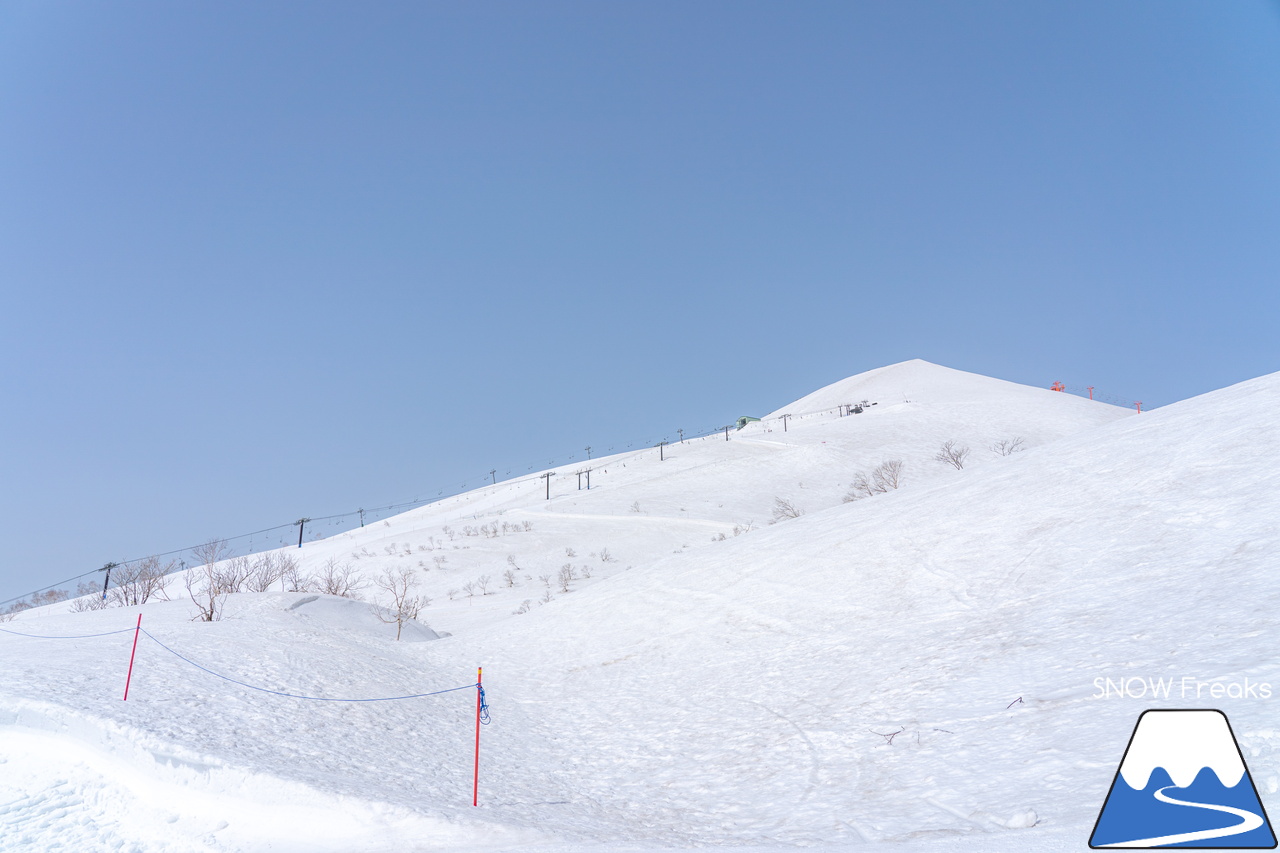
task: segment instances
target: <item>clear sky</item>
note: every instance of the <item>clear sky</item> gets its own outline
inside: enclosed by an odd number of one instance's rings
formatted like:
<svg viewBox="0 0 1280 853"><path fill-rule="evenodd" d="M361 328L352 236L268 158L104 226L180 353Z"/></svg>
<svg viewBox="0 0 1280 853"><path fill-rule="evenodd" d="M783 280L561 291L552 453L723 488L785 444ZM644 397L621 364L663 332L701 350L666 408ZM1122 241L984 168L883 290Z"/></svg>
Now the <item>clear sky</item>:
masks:
<svg viewBox="0 0 1280 853"><path fill-rule="evenodd" d="M0 6L0 599L123 559L319 515L431 495L576 454L668 437L770 410L843 376L912 357L1043 387L1056 380L1155 407L1280 368L1280 7L1262 2L635 2L629 3L9 2Z"/></svg>

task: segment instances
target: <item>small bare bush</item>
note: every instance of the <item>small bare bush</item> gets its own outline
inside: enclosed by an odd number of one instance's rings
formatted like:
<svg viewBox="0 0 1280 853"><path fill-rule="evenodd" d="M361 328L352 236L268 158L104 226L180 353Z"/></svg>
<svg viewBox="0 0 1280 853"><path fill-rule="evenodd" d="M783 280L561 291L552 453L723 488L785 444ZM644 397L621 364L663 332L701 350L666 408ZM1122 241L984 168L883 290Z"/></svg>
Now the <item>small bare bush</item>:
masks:
<svg viewBox="0 0 1280 853"><path fill-rule="evenodd" d="M490 594L487 589L491 579L489 575L482 575L476 579L476 586L482 596Z"/></svg>
<svg viewBox="0 0 1280 853"><path fill-rule="evenodd" d="M558 580L561 592L568 593L570 590L570 584L577 579L573 567L569 564L565 564L560 570L558 574Z"/></svg>
<svg viewBox="0 0 1280 853"><path fill-rule="evenodd" d="M797 508L793 502L779 497L775 497L774 506L772 516L775 523L782 520L798 518L803 514L803 511Z"/></svg>
<svg viewBox="0 0 1280 853"><path fill-rule="evenodd" d="M531 600L526 599L521 604L513 613L513 615L520 615L528 612L531 607Z"/></svg>
<svg viewBox="0 0 1280 853"><path fill-rule="evenodd" d="M963 469L966 460L970 452L969 446L959 445L955 440L948 440L941 445L940 449L935 456L936 460L953 467L958 470Z"/></svg>
<svg viewBox="0 0 1280 853"><path fill-rule="evenodd" d="M219 564L216 570L218 586L227 594L247 592L247 583L252 571L250 560L243 555L226 560Z"/></svg>
<svg viewBox="0 0 1280 853"><path fill-rule="evenodd" d="M601 548L599 555L602 562L607 563L617 561L610 552L608 548Z"/></svg>
<svg viewBox="0 0 1280 853"><path fill-rule="evenodd" d="M396 641L400 640L404 624L417 618L422 609L431 601L426 597L412 594L418 585L412 569L405 567L395 569L387 568L374 580L374 584L392 597L392 607L379 609L375 611L382 622L396 624L397 630Z"/></svg>
<svg viewBox="0 0 1280 853"><path fill-rule="evenodd" d="M215 539L194 548L192 552L199 562L198 566L187 571L184 581L187 591L198 611L193 620L212 622L220 619L224 601L228 591L222 586L225 576L218 566L226 558L228 551L227 542Z"/></svg>
<svg viewBox="0 0 1280 853"><path fill-rule="evenodd" d="M859 472L854 475L850 487L843 500L847 503L898 489L901 485L903 466L902 460L890 460L880 464L869 475L864 472Z"/></svg>
<svg viewBox="0 0 1280 853"><path fill-rule="evenodd" d="M994 443L990 446L990 450L1000 456L1009 456L1017 452L1025 450L1024 440L1020 437L1001 440Z"/></svg>
<svg viewBox="0 0 1280 853"><path fill-rule="evenodd" d="M515 586L516 582L516 572L512 569L508 568L503 572L503 577L506 587L511 588Z"/></svg>
<svg viewBox="0 0 1280 853"><path fill-rule="evenodd" d="M162 565L157 557L152 556L130 564L114 567L111 578L113 586L108 593L109 604L120 606L134 606L145 604L148 600L157 599L168 600L167 586L171 578L170 574L178 567L177 562L172 560Z"/></svg>
<svg viewBox="0 0 1280 853"><path fill-rule="evenodd" d="M283 589L287 592L311 592L316 590L316 585L314 581L303 573L298 562L291 555L281 555L278 559L278 568Z"/></svg>
<svg viewBox="0 0 1280 853"><path fill-rule="evenodd" d="M350 598L358 600L362 597L359 592L368 586L359 572L354 568L350 562L339 563L335 557L329 557L316 579L316 586L318 591L324 594Z"/></svg>
<svg viewBox="0 0 1280 853"><path fill-rule="evenodd" d="M85 612L103 609L107 606L107 602L102 594L101 585L91 581L82 581L77 586L76 592L77 598L72 603L71 608L73 612Z"/></svg>

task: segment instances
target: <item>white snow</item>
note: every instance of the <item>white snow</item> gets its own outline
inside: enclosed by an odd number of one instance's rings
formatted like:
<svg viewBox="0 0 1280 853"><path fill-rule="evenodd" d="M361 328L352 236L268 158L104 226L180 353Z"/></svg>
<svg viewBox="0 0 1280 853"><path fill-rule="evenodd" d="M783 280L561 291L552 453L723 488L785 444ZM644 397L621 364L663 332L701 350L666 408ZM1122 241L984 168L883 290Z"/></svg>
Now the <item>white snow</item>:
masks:
<svg viewBox="0 0 1280 853"><path fill-rule="evenodd" d="M384 703L307 702L244 689L195 669L142 636L128 703L120 699L133 634L57 642L0 634L0 847L6 849L231 850L633 850L713 845L762 853L799 846L982 851L1083 849L1138 714L1147 707L1220 707L1228 713L1264 800L1280 783L1274 708L1267 700L1198 697L1136 700L1098 697L1094 679L1137 676L1280 684L1276 661L1280 496L1279 374L1140 415L1061 393L1023 387L913 361L849 378L775 411L794 415L685 443L592 461L591 490L578 491L573 469L557 470L549 502L535 473L290 550L313 572L333 557L370 576L387 567L414 566L431 601L413 642L400 642L366 605L293 593L231 596L221 622L196 624L176 582L172 602L78 614L54 606L24 613L1 629L65 635L143 627L183 656L242 681L290 693L341 698L403 695L471 685L481 664L494 722L482 732L481 808L470 807L475 691ZM852 476L893 458L905 462L902 489L844 504ZM947 439L973 448L962 471L932 458ZM805 514L771 523L776 497L789 500ZM1004 458L987 447L1017 437L1029 449ZM488 574L488 594L448 593ZM837 416L838 403L876 401L860 415ZM562 593L556 574L567 563L579 577Z"/></svg>

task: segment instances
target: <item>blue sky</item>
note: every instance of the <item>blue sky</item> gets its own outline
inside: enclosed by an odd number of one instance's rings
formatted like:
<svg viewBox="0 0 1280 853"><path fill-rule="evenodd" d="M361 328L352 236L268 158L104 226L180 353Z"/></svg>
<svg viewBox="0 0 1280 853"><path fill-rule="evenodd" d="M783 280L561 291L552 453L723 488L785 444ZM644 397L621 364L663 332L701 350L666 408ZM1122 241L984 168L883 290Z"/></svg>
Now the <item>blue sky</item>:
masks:
<svg viewBox="0 0 1280 853"><path fill-rule="evenodd" d="M313 516L420 497L595 448L659 438L770 410L835 379L910 357L1044 387L1056 379L1155 407L1277 369L1280 250L1280 12L1274 3L1161 2L981 3L7 3L0 7L0 482L0 599L115 561Z"/></svg>

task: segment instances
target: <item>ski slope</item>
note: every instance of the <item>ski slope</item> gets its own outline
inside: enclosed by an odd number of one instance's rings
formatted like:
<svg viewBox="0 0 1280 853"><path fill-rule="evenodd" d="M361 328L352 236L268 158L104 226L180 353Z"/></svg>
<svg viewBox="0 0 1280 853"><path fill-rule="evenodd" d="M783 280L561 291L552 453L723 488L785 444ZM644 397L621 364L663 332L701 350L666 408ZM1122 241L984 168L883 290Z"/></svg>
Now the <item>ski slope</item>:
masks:
<svg viewBox="0 0 1280 853"><path fill-rule="evenodd" d="M198 670L143 636L128 703L120 701L132 632L76 641L0 636L0 848L20 850L642 850L720 846L761 852L802 846L898 850L1074 850L1083 847L1143 701L1096 697L1096 677L1171 676L1280 683L1274 660L1280 440L1270 422L1280 395L1276 374L1138 416L1114 407L914 361L861 374L810 394L731 434L594 461L589 492L569 470L533 477L498 484L295 549L309 571L342 560L369 577L387 567L413 566L430 598L420 631L401 643L367 604L280 592L229 597L222 621L196 624L176 582L171 602L77 614L57 606L24 613L0 628L47 636L131 629L140 611L151 635L202 666L284 692L336 698L382 697L468 686L481 664L494 722L484 730L480 809L470 808L473 690L399 702L341 703L298 700L247 690ZM1280 787L1274 709L1264 700L1161 699L1163 707L1222 707L1230 716L1264 801ZM844 503L852 475L894 458L905 463L901 489ZM973 448L962 471L932 458L948 439ZM1005 457L986 448L1017 436L1028 449ZM804 513L771 523L780 497ZM842 418L833 409L865 399L878 405ZM556 575L568 563L576 577L563 592Z"/></svg>

